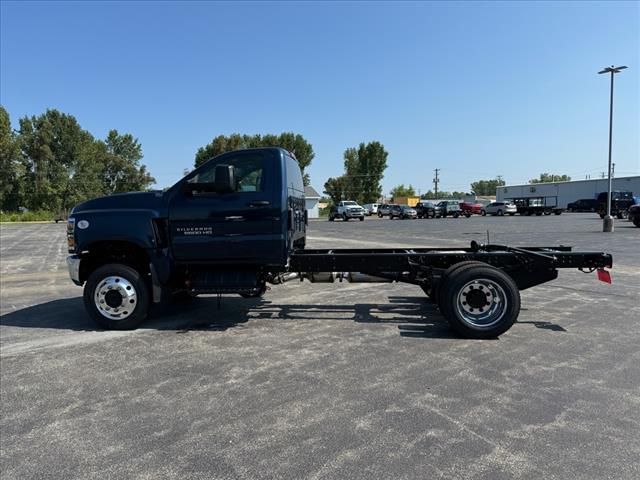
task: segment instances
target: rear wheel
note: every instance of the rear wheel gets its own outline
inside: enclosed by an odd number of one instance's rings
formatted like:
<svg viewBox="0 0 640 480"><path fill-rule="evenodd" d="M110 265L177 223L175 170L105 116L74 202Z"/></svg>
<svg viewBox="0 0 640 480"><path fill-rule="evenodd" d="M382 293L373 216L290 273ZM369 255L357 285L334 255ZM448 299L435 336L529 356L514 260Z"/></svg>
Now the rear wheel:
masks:
<svg viewBox="0 0 640 480"><path fill-rule="evenodd" d="M147 284L141 274L133 268L123 264L107 264L97 269L90 274L84 289L83 296L85 306L90 315L97 324L106 329L125 330L137 328L147 317L149 306L149 292Z"/></svg>
<svg viewBox="0 0 640 480"><path fill-rule="evenodd" d="M507 213L511 216L515 216L513 215L516 213L512 212Z"/></svg>
<svg viewBox="0 0 640 480"><path fill-rule="evenodd" d="M466 218L470 218L471 216L471 214L467 213L465 215Z"/></svg>
<svg viewBox="0 0 640 480"><path fill-rule="evenodd" d="M334 216L330 214L328 218L329 221L334 221Z"/></svg>
<svg viewBox="0 0 640 480"><path fill-rule="evenodd" d="M480 339L497 337L508 330L516 322L520 309L520 296L518 288L512 278L499 269L486 265L470 265L456 270L449 276L440 293L440 308L442 313L456 332L463 337Z"/></svg>
<svg viewBox="0 0 640 480"><path fill-rule="evenodd" d="M504 214L504 213L501 209L497 211L497 215L499 216L503 216Z"/></svg>
<svg viewBox="0 0 640 480"><path fill-rule="evenodd" d="M458 218L459 217L459 213L458 212L454 212L453 215L454 218Z"/></svg>

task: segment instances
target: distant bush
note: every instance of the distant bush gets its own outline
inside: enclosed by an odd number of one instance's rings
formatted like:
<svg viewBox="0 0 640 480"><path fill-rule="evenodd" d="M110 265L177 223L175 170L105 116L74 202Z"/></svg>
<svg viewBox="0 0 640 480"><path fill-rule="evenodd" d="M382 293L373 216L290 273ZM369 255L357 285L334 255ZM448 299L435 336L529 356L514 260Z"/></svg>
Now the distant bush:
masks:
<svg viewBox="0 0 640 480"><path fill-rule="evenodd" d="M40 210L38 211L16 212L0 212L0 222L17 222L40 221L51 221L55 220L59 216L49 211Z"/></svg>

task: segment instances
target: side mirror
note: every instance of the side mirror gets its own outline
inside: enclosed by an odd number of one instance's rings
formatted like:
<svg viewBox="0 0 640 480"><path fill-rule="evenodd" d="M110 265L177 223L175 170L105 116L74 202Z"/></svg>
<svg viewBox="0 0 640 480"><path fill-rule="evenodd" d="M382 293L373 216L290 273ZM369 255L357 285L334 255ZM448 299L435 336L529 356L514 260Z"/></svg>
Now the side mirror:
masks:
<svg viewBox="0 0 640 480"><path fill-rule="evenodd" d="M215 169L215 191L219 193L228 193L236 191L235 172L233 165L217 165Z"/></svg>

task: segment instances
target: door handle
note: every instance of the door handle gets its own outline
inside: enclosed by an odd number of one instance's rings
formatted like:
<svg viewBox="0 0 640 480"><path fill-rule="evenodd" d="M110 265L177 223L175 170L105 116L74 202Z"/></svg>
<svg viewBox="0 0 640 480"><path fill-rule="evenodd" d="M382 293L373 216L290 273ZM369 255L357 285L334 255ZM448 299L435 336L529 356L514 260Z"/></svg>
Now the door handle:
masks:
<svg viewBox="0 0 640 480"><path fill-rule="evenodd" d="M225 219L225 221L243 221L246 219L242 216L226 216Z"/></svg>
<svg viewBox="0 0 640 480"><path fill-rule="evenodd" d="M256 207L269 206L270 204L270 202L265 200L260 200L258 201L253 201L248 204L251 207Z"/></svg>

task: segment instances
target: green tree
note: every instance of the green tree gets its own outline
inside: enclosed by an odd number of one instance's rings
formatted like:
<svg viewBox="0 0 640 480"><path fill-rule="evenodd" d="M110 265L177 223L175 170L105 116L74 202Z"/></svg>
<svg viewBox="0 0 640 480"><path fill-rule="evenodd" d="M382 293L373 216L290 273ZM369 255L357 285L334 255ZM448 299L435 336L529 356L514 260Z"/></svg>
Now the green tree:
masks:
<svg viewBox="0 0 640 480"><path fill-rule="evenodd" d="M390 191L390 195L394 198L399 197L404 197L415 196L415 189L411 184L406 188L404 184L400 184L395 187Z"/></svg>
<svg viewBox="0 0 640 480"><path fill-rule="evenodd" d="M380 142L374 141L366 144L362 142L357 148L349 148L344 151L344 159L345 175L348 179L353 199L363 204L376 202L382 196L382 187L381 183L387 164L388 153Z"/></svg>
<svg viewBox="0 0 640 480"><path fill-rule="evenodd" d="M23 173L22 166L20 162L20 149L16 135L11 126L10 118L8 112L0 105L0 210L16 210L22 199L22 187Z"/></svg>
<svg viewBox="0 0 640 480"><path fill-rule="evenodd" d="M571 177L567 175L563 175L551 174L545 172L540 174L539 178L530 179L528 183L531 184L544 183L561 182L566 181L570 181Z"/></svg>
<svg viewBox="0 0 640 480"><path fill-rule="evenodd" d="M117 130L110 130L104 144L105 148L100 157L103 163L103 170L102 174L105 193L114 193L147 190L155 181L144 165L140 165L139 161L143 158L142 147L138 140L130 134L119 134Z"/></svg>
<svg viewBox="0 0 640 480"><path fill-rule="evenodd" d="M81 128L75 117L55 110L47 110L43 115L21 118L18 140L20 146L23 168L25 206L31 209L41 209L52 210L67 209L77 203L90 198L116 192L146 189L154 180L147 171L145 166L138 164L143 155L139 141L129 134L121 135L115 130L110 131L106 141L97 140L88 132Z"/></svg>
<svg viewBox="0 0 640 480"><path fill-rule="evenodd" d="M506 183L502 178L498 177L498 178L487 180L479 180L470 184L472 194L480 196L489 196L496 195L496 191L497 187L505 185Z"/></svg>
<svg viewBox="0 0 640 480"><path fill-rule="evenodd" d="M323 193L329 196L334 204L339 202L343 200L351 200L349 189L349 183L348 179L344 175L339 177L334 177L330 178L326 181L324 185L324 189Z"/></svg>
<svg viewBox="0 0 640 480"><path fill-rule="evenodd" d="M220 135L214 138L210 143L203 147L199 148L195 156L195 168L214 157L223 153L236 150L249 148L268 147L280 147L294 153L303 174L304 185L309 185L309 176L304 170L309 166L315 155L312 146L302 135L291 132L285 132L278 135L268 134L263 136L259 134L253 135L242 135L235 133L228 136Z"/></svg>

